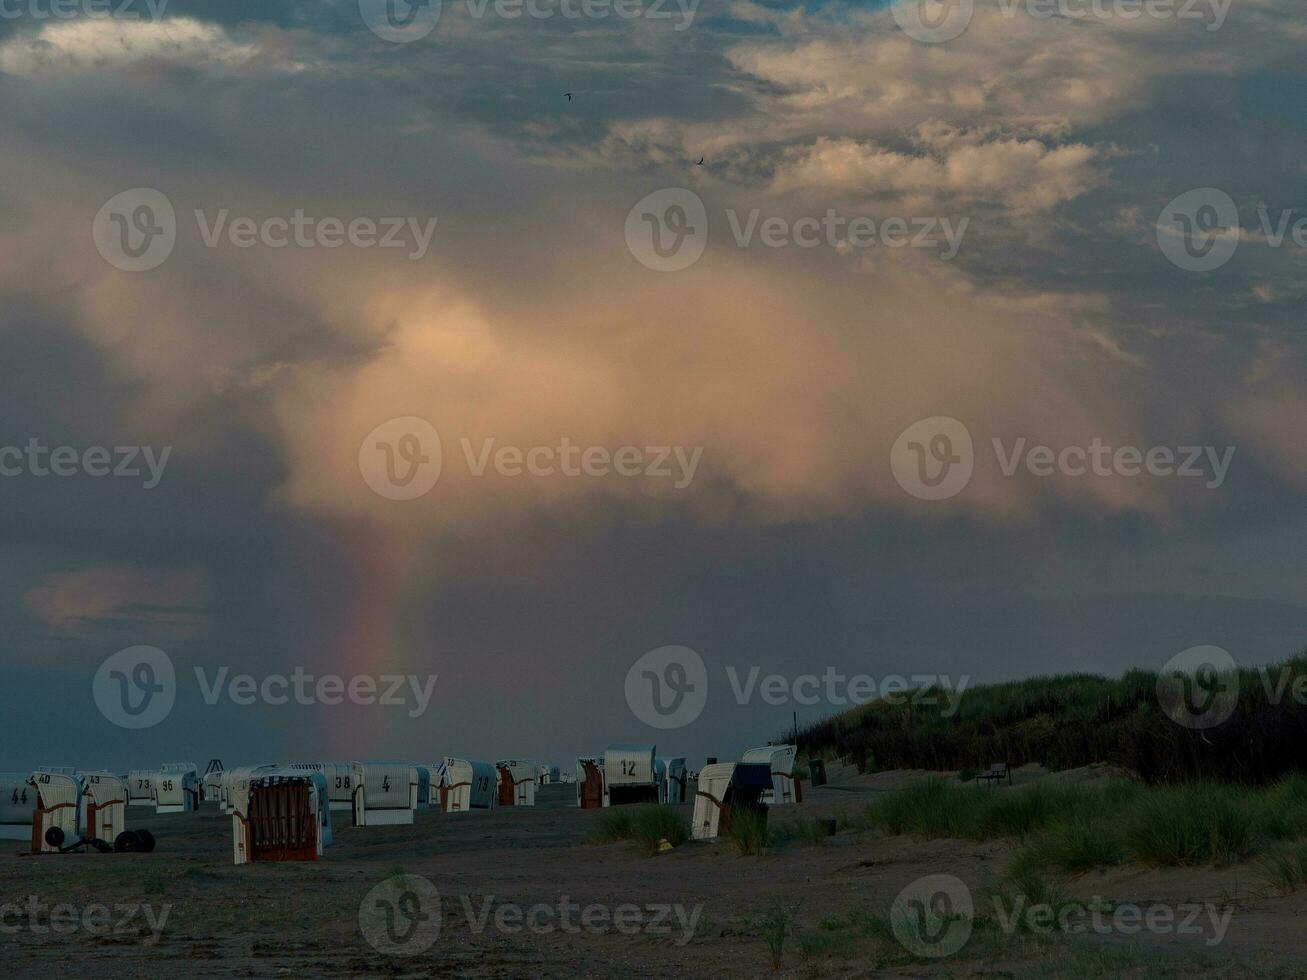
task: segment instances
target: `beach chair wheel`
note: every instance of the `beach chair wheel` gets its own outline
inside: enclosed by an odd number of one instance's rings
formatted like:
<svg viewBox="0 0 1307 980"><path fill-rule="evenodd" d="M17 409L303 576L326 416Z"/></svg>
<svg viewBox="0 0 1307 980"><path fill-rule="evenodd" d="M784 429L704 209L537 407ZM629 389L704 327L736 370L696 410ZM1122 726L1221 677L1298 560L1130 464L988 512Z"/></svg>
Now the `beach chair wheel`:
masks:
<svg viewBox="0 0 1307 980"><path fill-rule="evenodd" d="M53 848L62 848L65 840L65 835L62 829L58 827L51 827L45 831L44 840L47 845Z"/></svg>

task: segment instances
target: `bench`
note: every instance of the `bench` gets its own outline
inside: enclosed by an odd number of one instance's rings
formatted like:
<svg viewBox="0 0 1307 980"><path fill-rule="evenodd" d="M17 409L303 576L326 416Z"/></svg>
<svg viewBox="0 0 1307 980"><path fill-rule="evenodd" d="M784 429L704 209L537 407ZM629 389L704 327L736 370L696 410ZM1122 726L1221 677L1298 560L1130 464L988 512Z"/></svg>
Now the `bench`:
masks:
<svg viewBox="0 0 1307 980"><path fill-rule="evenodd" d="M996 785L1005 779L1010 787L1012 784L1012 778L1010 765L1006 762L992 764L987 772L981 773L976 777L978 782L983 781L988 781Z"/></svg>

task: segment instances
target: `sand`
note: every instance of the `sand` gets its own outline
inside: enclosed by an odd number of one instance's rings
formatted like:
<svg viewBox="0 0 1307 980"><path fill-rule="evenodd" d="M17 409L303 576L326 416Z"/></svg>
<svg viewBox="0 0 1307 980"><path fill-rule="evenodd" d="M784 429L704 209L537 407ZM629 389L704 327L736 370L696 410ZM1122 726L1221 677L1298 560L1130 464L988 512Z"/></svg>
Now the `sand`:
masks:
<svg viewBox="0 0 1307 980"><path fill-rule="evenodd" d="M1145 947L1203 955L1201 966L1186 961L1181 976L1254 976L1231 964L1266 956L1258 980L1273 976L1280 957L1307 958L1302 924L1307 892L1282 897L1258 888L1256 867L1163 871L1126 867L1080 877L1068 884L1070 894L1142 905L1200 903L1233 908L1228 930L1215 948L1206 945L1209 935L1104 935L971 943L957 955L941 960L912 960L892 938L851 938L830 924L887 912L901 888L924 875L954 874L978 894L1004 871L1010 848L999 842L925 841L845 830L819 847L793 842L758 856L738 857L726 843L693 842L650 858L633 843L587 844L596 812L575 809L573 786L542 787L538 806L476 814L419 813L413 827L352 828L347 813L335 814L335 842L318 862L232 866L230 821L209 804L198 813L159 816L144 808L129 809L128 825L152 829L159 847L150 855L19 856L17 842L0 842L0 904L37 902L35 921L11 909L0 920L0 946L22 975L51 974L75 977L647 977L756 976L772 972L762 918L778 907L791 916L780 976L1091 976L1079 959L1102 948ZM439 932L430 948L403 958L376 951L360 932L359 906L374 886L400 873L425 877L439 892ZM883 773L807 791L805 804L772 809L773 826L860 811L873 794L910 777ZM70 932L48 931L50 909L67 902L80 918ZM106 906L117 929L80 917L94 905ZM1071 958L1065 974L1048 967L1050 947Z"/></svg>

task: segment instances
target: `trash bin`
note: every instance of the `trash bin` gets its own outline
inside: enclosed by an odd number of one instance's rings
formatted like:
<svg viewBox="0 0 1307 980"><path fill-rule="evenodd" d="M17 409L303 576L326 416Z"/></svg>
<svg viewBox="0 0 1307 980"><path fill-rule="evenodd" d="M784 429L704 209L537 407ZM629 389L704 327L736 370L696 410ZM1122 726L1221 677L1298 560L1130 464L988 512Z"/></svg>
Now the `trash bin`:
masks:
<svg viewBox="0 0 1307 980"><path fill-rule="evenodd" d="M811 780L811 785L815 787L823 785L827 783L824 761L820 759L812 759L809 764Z"/></svg>

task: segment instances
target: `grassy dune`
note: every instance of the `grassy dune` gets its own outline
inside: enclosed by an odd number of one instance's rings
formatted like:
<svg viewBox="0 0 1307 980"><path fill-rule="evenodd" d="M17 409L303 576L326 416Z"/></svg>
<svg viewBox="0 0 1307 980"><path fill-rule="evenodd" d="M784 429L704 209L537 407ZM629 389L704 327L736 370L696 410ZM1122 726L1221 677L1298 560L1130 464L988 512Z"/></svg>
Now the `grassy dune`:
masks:
<svg viewBox="0 0 1307 980"><path fill-rule="evenodd" d="M1132 862L1155 867L1224 865L1264 856L1267 882L1282 891L1294 890L1307 880L1307 834L1307 777L1295 774L1267 787L1256 789L1200 781L1180 786L1152 787L1128 781L1076 785L1042 782L996 791L934 779L924 780L879 796L861 819L868 825L889 834L910 834L924 838L1007 839L1019 844L1010 869L1014 880L1049 871L1071 874Z"/></svg>
<svg viewBox="0 0 1307 980"><path fill-rule="evenodd" d="M1231 716L1219 726L1199 731L1175 723L1158 700L1158 674L1136 669L1117 679L1085 674L1045 677L972 688L962 693L956 712L946 717L943 694L934 705L920 697L870 703L800 731L798 742L805 757L848 758L865 772L894 769L983 770L993 762L1038 763L1057 770L1104 762L1123 766L1149 782L1171 783L1207 779L1264 786L1305 767L1300 748L1307 736L1307 697L1294 697L1295 684L1307 685L1306 653L1277 665L1238 671L1238 699Z"/></svg>

